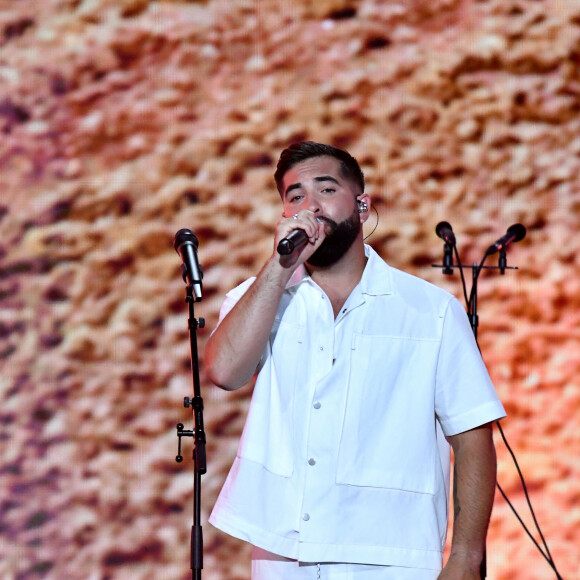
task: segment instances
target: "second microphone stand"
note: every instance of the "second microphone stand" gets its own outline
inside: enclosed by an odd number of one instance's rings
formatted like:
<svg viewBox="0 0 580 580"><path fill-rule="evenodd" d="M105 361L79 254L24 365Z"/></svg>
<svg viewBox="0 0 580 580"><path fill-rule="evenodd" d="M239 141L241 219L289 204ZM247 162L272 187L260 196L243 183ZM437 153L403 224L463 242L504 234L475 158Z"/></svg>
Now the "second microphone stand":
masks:
<svg viewBox="0 0 580 580"><path fill-rule="evenodd" d="M500 253L498 266L484 266L484 262L491 253L487 251L479 264L475 263L471 266L462 266L458 256L456 247L446 242L444 245L444 256L442 265L433 265L433 267L442 268L442 273L446 275L453 275L453 251L455 249L458 266L464 288L464 293L466 300L467 313L473 334L477 343L479 320L477 312L478 299L477 295L479 274L484 269L500 270L500 274L504 275L506 269L517 269L517 267L508 267L506 260L506 253L504 249L500 249ZM472 286L470 294L468 299L465 289L465 284L463 272L463 268L468 268L472 269ZM487 576L487 556L485 550L480 567L480 580L485 580Z"/></svg>

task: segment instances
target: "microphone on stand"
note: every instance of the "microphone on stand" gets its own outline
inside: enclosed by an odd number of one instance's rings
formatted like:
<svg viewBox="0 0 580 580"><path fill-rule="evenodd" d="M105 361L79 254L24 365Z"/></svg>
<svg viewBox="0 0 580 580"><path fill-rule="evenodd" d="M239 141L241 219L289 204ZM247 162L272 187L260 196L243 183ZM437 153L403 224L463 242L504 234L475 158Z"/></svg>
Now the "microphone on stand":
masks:
<svg viewBox="0 0 580 580"><path fill-rule="evenodd" d="M191 230L187 229L181 229L175 234L174 248L181 257L182 261L183 277L184 281L193 288L196 303L202 299L202 283L203 273L198 261L197 254L198 240Z"/></svg>
<svg viewBox="0 0 580 580"><path fill-rule="evenodd" d="M444 240L445 243L444 247L443 268L442 273L446 275L450 275L454 273L452 268L453 264L452 251L456 244L456 239L451 226L447 221L443 221L436 225L435 232L437 236Z"/></svg>
<svg viewBox="0 0 580 580"><path fill-rule="evenodd" d="M436 227L435 231L436 235L442 239L448 244L452 247L456 245L456 239L451 226L448 222L442 220Z"/></svg>
<svg viewBox="0 0 580 580"><path fill-rule="evenodd" d="M510 226L507 230L506 234L500 238L486 250L486 255L491 255L499 251L504 251L511 243L520 241L526 236L526 228L521 224L517 223Z"/></svg>

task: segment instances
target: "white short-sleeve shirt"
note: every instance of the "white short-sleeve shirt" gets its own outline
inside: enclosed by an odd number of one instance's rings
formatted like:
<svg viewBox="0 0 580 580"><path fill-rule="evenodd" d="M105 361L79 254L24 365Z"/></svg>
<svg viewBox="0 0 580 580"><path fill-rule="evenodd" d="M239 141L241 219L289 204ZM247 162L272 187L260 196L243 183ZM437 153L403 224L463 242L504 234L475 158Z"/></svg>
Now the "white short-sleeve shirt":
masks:
<svg viewBox="0 0 580 580"><path fill-rule="evenodd" d="M276 554L306 562L344 562L440 569L448 519L449 471L450 449L443 435L453 435L506 416L477 348L464 308L451 294L422 280L388 266L369 246L365 246L368 261L361 280L336 318L328 298L301 267L295 272L282 298L261 364L249 411L236 458L209 520L212 524L226 532ZM252 283L253 278L229 293L222 309L222 319Z"/></svg>

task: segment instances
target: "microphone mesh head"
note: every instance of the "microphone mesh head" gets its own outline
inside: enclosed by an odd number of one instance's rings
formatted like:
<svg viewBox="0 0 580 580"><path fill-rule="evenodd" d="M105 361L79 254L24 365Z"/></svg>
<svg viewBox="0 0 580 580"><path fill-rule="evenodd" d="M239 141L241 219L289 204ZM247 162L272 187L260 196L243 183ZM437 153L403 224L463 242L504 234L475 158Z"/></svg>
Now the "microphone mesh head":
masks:
<svg viewBox="0 0 580 580"><path fill-rule="evenodd" d="M177 252L180 247L186 243L191 243L196 250L199 244L198 240L194 233L191 230L183 228L185 229L181 229L176 233L174 241L174 248Z"/></svg>
<svg viewBox="0 0 580 580"><path fill-rule="evenodd" d="M519 223L515 224L514 224L508 228L507 232L515 236L514 238L514 242L517 242L521 240L525 237L526 233L526 227Z"/></svg>
<svg viewBox="0 0 580 580"><path fill-rule="evenodd" d="M443 229L445 229L452 230L452 229L451 225L447 222L446 221L442 221L438 223L436 227L435 232L438 237L441 237L441 233Z"/></svg>

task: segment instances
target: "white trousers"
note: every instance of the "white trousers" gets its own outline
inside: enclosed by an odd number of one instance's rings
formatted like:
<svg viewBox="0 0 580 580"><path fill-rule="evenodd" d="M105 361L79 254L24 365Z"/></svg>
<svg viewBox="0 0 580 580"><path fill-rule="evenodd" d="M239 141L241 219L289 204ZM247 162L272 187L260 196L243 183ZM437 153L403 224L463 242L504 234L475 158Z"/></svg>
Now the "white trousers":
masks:
<svg viewBox="0 0 580 580"><path fill-rule="evenodd" d="M404 568L400 567L342 563L305 563L279 556L253 546L251 568L251 580L403 580L436 580L440 573L436 570Z"/></svg>

